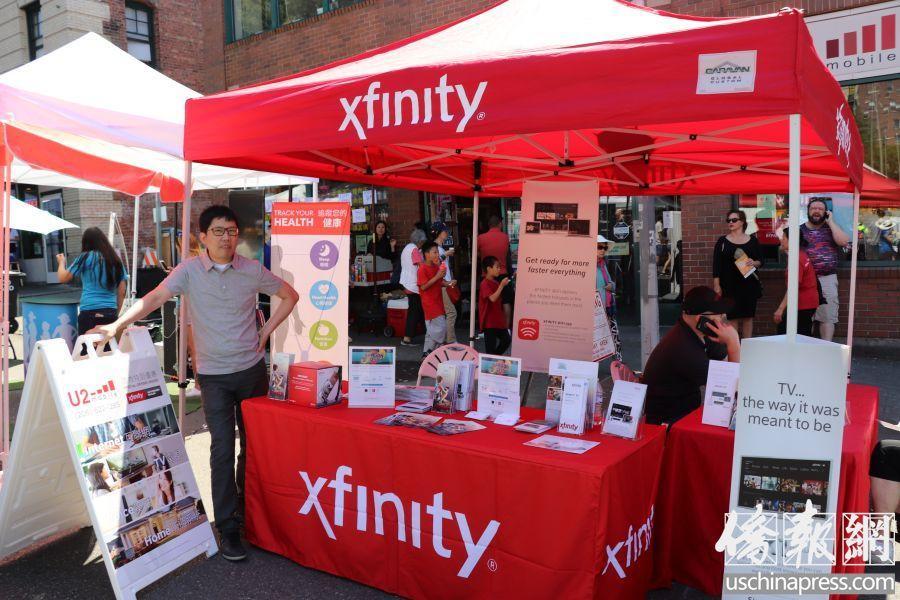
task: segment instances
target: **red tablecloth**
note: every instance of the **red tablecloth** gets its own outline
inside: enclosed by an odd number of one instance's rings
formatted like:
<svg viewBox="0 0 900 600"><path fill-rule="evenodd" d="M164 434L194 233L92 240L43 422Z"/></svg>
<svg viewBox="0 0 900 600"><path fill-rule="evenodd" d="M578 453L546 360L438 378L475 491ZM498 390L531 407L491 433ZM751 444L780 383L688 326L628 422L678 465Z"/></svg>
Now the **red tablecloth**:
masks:
<svg viewBox="0 0 900 600"><path fill-rule="evenodd" d="M657 504L659 511L656 532L654 585L665 588L675 581L691 586L711 595L721 594L725 556L713 548L723 529L724 515L728 512L733 454L734 432L724 428L701 424L702 407L675 424L670 430L666 444L663 472ZM850 422L844 429L838 506L840 512L869 512L869 482L868 471L871 452L877 440L878 388L852 384L848 386L847 403Z"/></svg>
<svg viewBox="0 0 900 600"><path fill-rule="evenodd" d="M656 516L653 506L663 455L664 429L647 425L642 439L634 442L592 433L583 437L601 443L581 456L522 445L535 437L488 423L485 430L444 437L423 430L375 425L372 421L392 411L375 409L349 409L342 405L316 410L255 398L242 403L248 442L246 485L246 528L248 542L296 562L411 598L589 598L636 598L644 596L653 570L650 542L655 543ZM346 482L342 509L336 507L340 479ZM539 411L523 410L523 418L541 418ZM319 504L310 501L305 474ZM398 505L402 507L404 527L398 527ZM383 507L381 524L375 506ZM444 510L443 518L435 521L433 515Z"/></svg>

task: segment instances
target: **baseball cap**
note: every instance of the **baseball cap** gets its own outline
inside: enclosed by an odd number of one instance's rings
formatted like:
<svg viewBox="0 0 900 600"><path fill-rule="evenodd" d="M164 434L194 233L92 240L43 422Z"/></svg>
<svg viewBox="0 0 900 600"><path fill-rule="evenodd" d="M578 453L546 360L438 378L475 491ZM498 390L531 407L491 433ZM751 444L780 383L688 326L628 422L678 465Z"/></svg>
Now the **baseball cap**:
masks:
<svg viewBox="0 0 900 600"><path fill-rule="evenodd" d="M431 226L431 231L435 234L441 233L445 231L449 231L449 229L445 223L441 221L434 221Z"/></svg>
<svg viewBox="0 0 900 600"><path fill-rule="evenodd" d="M714 290L706 286L699 286L691 289L684 297L682 306L684 314L693 315L699 315L707 312L717 314L722 314L727 313L732 306L730 302L717 295Z"/></svg>

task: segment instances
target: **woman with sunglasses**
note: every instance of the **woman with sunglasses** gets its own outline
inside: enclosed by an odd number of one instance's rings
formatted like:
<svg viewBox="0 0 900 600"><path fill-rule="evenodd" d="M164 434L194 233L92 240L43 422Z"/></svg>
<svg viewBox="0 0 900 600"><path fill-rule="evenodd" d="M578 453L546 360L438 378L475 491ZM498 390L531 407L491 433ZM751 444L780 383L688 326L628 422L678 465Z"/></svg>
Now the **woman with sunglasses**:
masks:
<svg viewBox="0 0 900 600"><path fill-rule="evenodd" d="M606 257L609 241L603 235L598 235L597 240L597 270L596 289L600 292L600 296L607 313L611 318L615 313L615 284L609 272Z"/></svg>
<svg viewBox="0 0 900 600"><path fill-rule="evenodd" d="M757 302L762 294L761 282L754 271L762 266L762 252L756 236L746 234L747 218L744 211L735 210L728 213L726 219L728 233L719 238L715 246L713 261L713 287L716 293L730 301L733 307L727 314L728 319L732 322L742 338L752 337Z"/></svg>

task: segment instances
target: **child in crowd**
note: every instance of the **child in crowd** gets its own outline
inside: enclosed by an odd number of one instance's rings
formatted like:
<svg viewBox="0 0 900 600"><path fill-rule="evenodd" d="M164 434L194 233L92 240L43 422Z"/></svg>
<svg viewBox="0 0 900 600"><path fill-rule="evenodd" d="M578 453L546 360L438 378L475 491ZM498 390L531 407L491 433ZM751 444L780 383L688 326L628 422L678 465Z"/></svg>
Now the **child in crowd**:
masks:
<svg viewBox="0 0 900 600"><path fill-rule="evenodd" d="M441 262L438 247L434 242L427 242L421 248L425 262L418 267L417 282L426 324L426 333L423 349L423 357L444 343L447 326L442 291L443 286L455 285L455 280L449 282L445 280L446 266Z"/></svg>
<svg viewBox="0 0 900 600"><path fill-rule="evenodd" d="M511 339L506 318L501 299L503 290L510 282L510 278L506 277L498 282L498 278L501 274L501 265L499 259L493 256L486 256L481 263L484 273L484 278L480 284L478 305L480 326L484 334L486 351L488 354L503 355L510 346Z"/></svg>

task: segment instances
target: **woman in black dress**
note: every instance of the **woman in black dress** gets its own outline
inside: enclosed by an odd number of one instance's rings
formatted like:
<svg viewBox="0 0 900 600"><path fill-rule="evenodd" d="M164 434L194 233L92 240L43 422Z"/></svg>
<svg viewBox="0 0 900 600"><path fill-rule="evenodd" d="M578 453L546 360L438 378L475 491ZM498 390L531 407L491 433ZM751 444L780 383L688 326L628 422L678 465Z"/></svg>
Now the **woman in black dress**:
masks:
<svg viewBox="0 0 900 600"><path fill-rule="evenodd" d="M744 211L729 211L726 218L728 234L719 238L715 246L713 261L713 286L716 293L730 300L733 306L727 315L743 339L752 337L753 325L757 302L762 294L761 282L755 272L745 277L738 266L738 260L745 272L762 267L762 252L756 236L746 234L747 218Z"/></svg>

